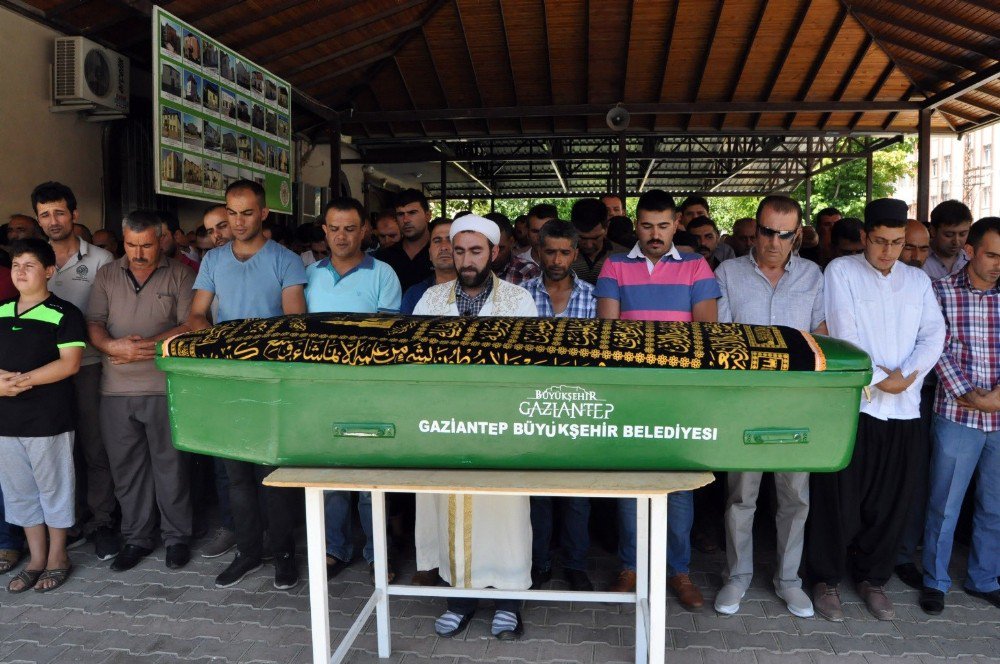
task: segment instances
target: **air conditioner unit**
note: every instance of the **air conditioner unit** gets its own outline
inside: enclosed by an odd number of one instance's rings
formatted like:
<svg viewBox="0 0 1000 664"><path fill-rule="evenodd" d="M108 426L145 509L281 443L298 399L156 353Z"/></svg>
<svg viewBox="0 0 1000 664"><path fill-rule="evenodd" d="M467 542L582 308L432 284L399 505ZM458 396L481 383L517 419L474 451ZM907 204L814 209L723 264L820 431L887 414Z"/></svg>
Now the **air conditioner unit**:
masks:
<svg viewBox="0 0 1000 664"><path fill-rule="evenodd" d="M123 117L129 112L129 59L124 56L82 37L61 37L55 39L53 83L53 110L89 110L93 116Z"/></svg>

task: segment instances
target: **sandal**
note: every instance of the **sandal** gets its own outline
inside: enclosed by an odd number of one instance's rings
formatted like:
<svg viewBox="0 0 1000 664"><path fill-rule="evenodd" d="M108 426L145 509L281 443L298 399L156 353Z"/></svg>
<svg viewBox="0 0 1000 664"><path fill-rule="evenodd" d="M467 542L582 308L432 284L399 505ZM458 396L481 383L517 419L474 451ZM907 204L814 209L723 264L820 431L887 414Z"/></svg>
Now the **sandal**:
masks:
<svg viewBox="0 0 1000 664"><path fill-rule="evenodd" d="M72 567L57 569L47 569L40 575L36 584L35 590L42 593L51 591L57 589L68 580ZM55 581L54 585L47 587L37 587L37 583L39 583L50 579Z"/></svg>
<svg viewBox="0 0 1000 664"><path fill-rule="evenodd" d="M4 574L12 570L20 561L22 557L21 551L14 549L0 549L0 574Z"/></svg>
<svg viewBox="0 0 1000 664"><path fill-rule="evenodd" d="M30 589L34 586L45 570L35 570L23 569L16 575L15 575L7 585L8 592L16 594L24 592ZM14 581L21 581L22 587L18 589L11 588Z"/></svg>

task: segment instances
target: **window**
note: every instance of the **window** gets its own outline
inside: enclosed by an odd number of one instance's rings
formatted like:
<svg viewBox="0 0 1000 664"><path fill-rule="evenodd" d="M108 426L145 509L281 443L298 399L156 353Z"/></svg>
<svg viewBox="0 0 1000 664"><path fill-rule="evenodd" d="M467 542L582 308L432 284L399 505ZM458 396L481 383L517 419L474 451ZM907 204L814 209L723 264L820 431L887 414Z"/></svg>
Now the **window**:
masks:
<svg viewBox="0 0 1000 664"><path fill-rule="evenodd" d="M981 216L990 216L992 204L991 187L987 186L982 188L981 205Z"/></svg>
<svg viewBox="0 0 1000 664"><path fill-rule="evenodd" d="M937 196L931 196L930 199L930 205L931 209L932 209L938 205L939 200Z"/></svg>
<svg viewBox="0 0 1000 664"><path fill-rule="evenodd" d="M982 152L982 166L991 166L991 148L991 144L983 145Z"/></svg>
<svg viewBox="0 0 1000 664"><path fill-rule="evenodd" d="M949 200L951 196L950 187L950 180L942 180L941 185L941 200Z"/></svg>
<svg viewBox="0 0 1000 664"><path fill-rule="evenodd" d="M933 159L931 162L931 174L934 178L938 176L938 159Z"/></svg>
<svg viewBox="0 0 1000 664"><path fill-rule="evenodd" d="M943 172L944 170L943 176L950 174L951 170L951 157L946 155L943 159Z"/></svg>

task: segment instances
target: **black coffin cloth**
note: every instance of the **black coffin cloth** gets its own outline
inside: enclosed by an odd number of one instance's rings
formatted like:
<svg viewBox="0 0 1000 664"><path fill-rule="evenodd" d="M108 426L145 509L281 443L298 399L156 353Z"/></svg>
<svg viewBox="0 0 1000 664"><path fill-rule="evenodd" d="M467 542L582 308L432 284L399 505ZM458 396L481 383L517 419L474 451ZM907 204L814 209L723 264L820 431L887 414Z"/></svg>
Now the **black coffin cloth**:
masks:
<svg viewBox="0 0 1000 664"><path fill-rule="evenodd" d="M431 317L322 313L232 321L199 331L178 335L163 343L163 356L173 357L338 364L342 365L461 364L589 366L784 371L822 371L826 364L822 351L810 334L787 327L734 324L556 318L474 317Z"/></svg>

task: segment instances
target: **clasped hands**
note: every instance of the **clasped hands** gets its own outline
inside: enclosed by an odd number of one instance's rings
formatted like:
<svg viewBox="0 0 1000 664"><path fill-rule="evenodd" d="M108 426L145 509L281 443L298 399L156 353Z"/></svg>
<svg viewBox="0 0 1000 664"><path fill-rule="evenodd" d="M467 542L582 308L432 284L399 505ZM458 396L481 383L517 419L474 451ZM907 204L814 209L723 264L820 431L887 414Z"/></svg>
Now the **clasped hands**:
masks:
<svg viewBox="0 0 1000 664"><path fill-rule="evenodd" d="M956 399L956 403L964 408L972 410L977 410L986 413L992 413L1000 411L1000 385L991 390L987 390L983 388L976 388Z"/></svg>
<svg viewBox="0 0 1000 664"><path fill-rule="evenodd" d="M154 359L156 342L135 334L110 341L107 345L107 357L111 364L118 365Z"/></svg>
<svg viewBox="0 0 1000 664"><path fill-rule="evenodd" d="M891 370L878 364L878 368L887 374L887 377L875 385L878 389L889 394L900 394L910 387L917 378L918 372L915 371L908 376L904 376L899 368Z"/></svg>
<svg viewBox="0 0 1000 664"><path fill-rule="evenodd" d="M32 388L28 383L30 377L28 373L6 371L0 369L0 397L12 397L16 396Z"/></svg>

